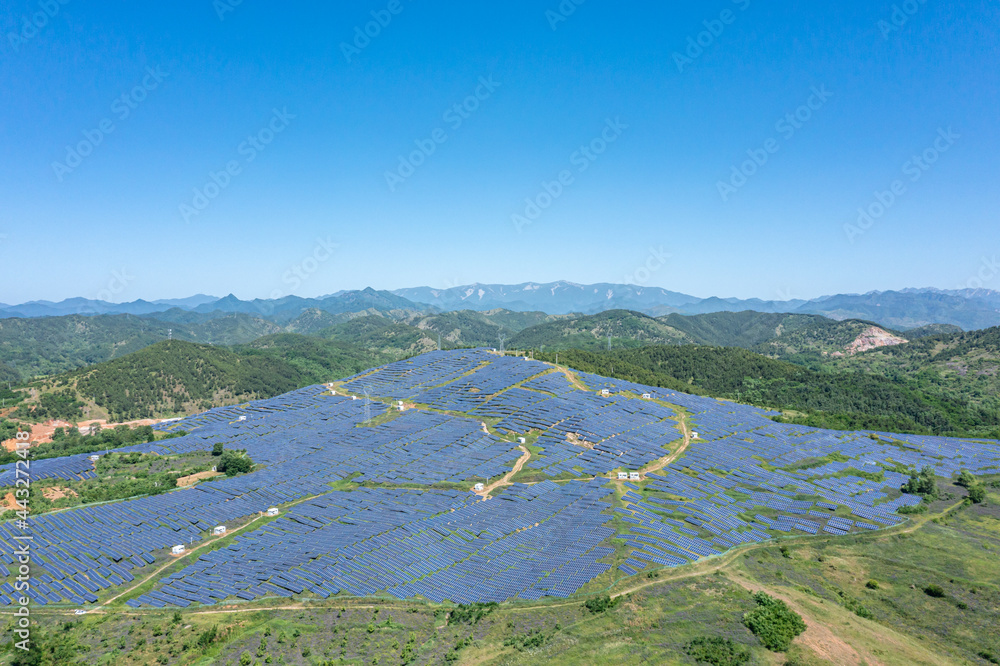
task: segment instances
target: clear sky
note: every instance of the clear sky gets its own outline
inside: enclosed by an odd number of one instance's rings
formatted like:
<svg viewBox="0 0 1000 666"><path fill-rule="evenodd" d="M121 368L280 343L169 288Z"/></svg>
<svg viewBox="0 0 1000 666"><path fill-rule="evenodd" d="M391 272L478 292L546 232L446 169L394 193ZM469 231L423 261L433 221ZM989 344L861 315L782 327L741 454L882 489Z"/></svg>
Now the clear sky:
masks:
<svg viewBox="0 0 1000 666"><path fill-rule="evenodd" d="M957 4L931 0L804 3L720 0L661 3L590 0L488 3L385 0L342 3L203 0L165 3L6 0L0 49L0 302L104 296L116 301L233 293L242 298L326 294L342 289L523 281L638 282L701 296L781 298L923 286L957 288L1000 252L1000 94L1000 4L985 0ZM999 273L984 286L1000 290Z"/></svg>

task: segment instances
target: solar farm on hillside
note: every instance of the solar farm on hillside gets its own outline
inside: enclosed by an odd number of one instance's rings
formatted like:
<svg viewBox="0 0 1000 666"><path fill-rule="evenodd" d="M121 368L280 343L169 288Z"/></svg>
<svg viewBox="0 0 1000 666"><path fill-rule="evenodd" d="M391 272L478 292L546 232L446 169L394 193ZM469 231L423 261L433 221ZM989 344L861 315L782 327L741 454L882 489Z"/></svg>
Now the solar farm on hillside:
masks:
<svg viewBox="0 0 1000 666"><path fill-rule="evenodd" d="M747 544L785 536L878 530L907 520L897 510L921 500L898 491L907 478L900 466L931 467L944 477L966 469L976 474L1000 472L1000 444L940 437L833 431L774 423L762 409L557 368L548 364L481 349L437 352L379 367L330 386L312 386L271 399L211 411L161 426L188 435L118 450L168 454L210 450L215 443L246 451L258 465L252 474L211 480L164 494L43 514L32 519L34 570L31 597L36 604L97 604L114 597L132 607L183 607L287 597L377 596L463 603L567 597L602 576L610 582L657 568L679 566ZM89 454L31 462L32 478L82 479L96 474ZM0 525L4 576L13 568L14 524ZM140 592L131 589L171 560L182 565ZM6 582L0 589L0 604L12 605L19 594ZM0 467L0 486L14 486L13 466ZM526 482L506 482L517 462ZM174 561L170 550L182 544L186 553ZM216 526L228 526L229 534L214 536Z"/></svg>

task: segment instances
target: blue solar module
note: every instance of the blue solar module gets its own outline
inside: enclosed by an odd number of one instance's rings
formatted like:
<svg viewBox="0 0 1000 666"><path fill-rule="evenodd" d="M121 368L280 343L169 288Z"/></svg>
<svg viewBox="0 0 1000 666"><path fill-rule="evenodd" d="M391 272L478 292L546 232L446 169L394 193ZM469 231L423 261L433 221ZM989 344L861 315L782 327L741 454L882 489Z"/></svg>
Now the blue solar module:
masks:
<svg viewBox="0 0 1000 666"><path fill-rule="evenodd" d="M282 507L279 517L249 525L224 548L186 556L185 566L127 604L158 607L218 604L226 599L379 594L463 603L567 596L612 567L610 537L625 539L632 551L616 570L631 576L650 566L677 566L780 534L839 534L880 529L906 520L897 510L921 501L898 491L907 478L895 471L899 465L930 466L940 475L1000 471L1000 445L994 442L870 432L838 432L774 423L766 410L577 372L587 390L578 390L564 372L533 360L505 357L481 349L435 352L368 370L345 380L346 390L380 397L368 406L372 417L386 414L392 400L407 399L419 407L366 425L364 402L315 385L273 398L214 410L158 426L160 430L189 432L185 436L117 449L166 455L210 450L216 442L246 451L259 465L252 474L215 479L169 493L33 516L36 584L30 595L38 604L96 602L102 591L146 577L174 546L202 544L215 525L245 523L272 506ZM506 485L486 500L467 491L443 490L499 478L522 456L516 436L532 436L535 448L524 469L566 482ZM685 409L699 435L674 462L623 486L618 497L610 478L615 470L641 470L675 450L682 439L677 408ZM32 462L33 478L75 480L94 476L87 454ZM0 564L8 574L17 527L0 523ZM13 465L0 466L0 487L13 485ZM13 604L13 589L0 587L0 605ZM333 491L330 484L349 479L360 488Z"/></svg>

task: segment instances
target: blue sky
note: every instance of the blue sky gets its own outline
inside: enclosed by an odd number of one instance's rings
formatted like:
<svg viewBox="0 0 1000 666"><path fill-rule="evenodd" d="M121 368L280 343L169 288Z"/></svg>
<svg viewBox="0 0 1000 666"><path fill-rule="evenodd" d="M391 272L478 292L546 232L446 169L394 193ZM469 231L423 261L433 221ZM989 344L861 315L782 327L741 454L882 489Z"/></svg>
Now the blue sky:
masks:
<svg viewBox="0 0 1000 666"><path fill-rule="evenodd" d="M157 3L9 0L2 20L0 134L0 303L81 296L119 301L233 293L242 298L326 294L342 289L523 281L636 282L702 296L782 298L922 286L957 288L975 276L984 259L999 255L1000 7L994 2L921 2L765 3L753 0L671 3L572 1L481 3L437 2L267 3L230 0Z"/></svg>

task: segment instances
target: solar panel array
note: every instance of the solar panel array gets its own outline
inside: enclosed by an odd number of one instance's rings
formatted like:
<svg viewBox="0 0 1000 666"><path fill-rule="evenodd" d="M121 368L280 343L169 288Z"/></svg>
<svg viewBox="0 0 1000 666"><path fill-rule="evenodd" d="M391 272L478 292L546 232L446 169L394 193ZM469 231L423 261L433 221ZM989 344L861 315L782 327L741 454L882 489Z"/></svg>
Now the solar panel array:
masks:
<svg viewBox="0 0 1000 666"><path fill-rule="evenodd" d="M387 413L390 400L407 399L422 407L366 424L365 400L333 395L323 386L312 386L267 400L216 409L158 427L188 435L118 450L170 454L209 450L217 442L231 449L245 449L258 466L252 474L208 481L169 493L32 517L35 571L31 597L36 603L95 603L102 591L141 580L168 558L170 546L202 544L215 525L256 520L224 547L191 555L187 566L127 603L163 607L288 595L384 595L464 602L568 596L616 564L619 574L632 575L652 566L676 566L744 544L763 541L782 534L843 534L901 523L897 510L920 500L897 492L906 477L894 471L899 465L931 466L940 474L1000 472L998 443L883 433L837 432L773 423L765 410L581 373L582 391L564 373L542 363L472 349L433 353L366 371L346 380L346 389L379 397L367 410L373 418ZM566 481L507 485L490 500L435 484L467 484L505 474L521 455L513 437L534 435L537 448L524 469ZM681 442L677 408L686 409L699 436L671 464L615 489L605 477L614 470L639 470L677 449ZM32 462L32 478L82 479L95 474L88 454ZM9 523L0 525L1 565L12 566L13 537L21 532ZM17 595L9 582L0 586L0 604L9 605ZM13 485L13 466L0 467L0 485ZM330 484L348 479L365 487L334 491ZM257 517L269 506L285 507L275 520ZM624 557L616 556L609 537L626 540ZM481 420L491 419L500 437L482 428Z"/></svg>

